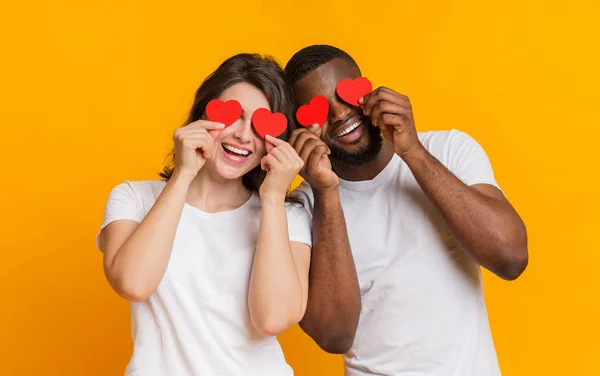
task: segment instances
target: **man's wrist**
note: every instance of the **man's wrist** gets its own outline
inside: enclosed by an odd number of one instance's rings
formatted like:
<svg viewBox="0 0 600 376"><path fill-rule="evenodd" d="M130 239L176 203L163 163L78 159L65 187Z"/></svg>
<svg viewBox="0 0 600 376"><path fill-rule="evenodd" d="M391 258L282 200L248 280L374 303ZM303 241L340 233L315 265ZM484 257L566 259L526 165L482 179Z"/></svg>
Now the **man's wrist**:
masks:
<svg viewBox="0 0 600 376"><path fill-rule="evenodd" d="M427 159L430 155L429 153L422 144L418 143L410 148L405 152L399 155L410 168L416 167Z"/></svg>
<svg viewBox="0 0 600 376"><path fill-rule="evenodd" d="M340 202L339 187L337 186L324 189L314 188L313 186L313 194L316 202L325 203L331 204L329 203L335 204Z"/></svg>

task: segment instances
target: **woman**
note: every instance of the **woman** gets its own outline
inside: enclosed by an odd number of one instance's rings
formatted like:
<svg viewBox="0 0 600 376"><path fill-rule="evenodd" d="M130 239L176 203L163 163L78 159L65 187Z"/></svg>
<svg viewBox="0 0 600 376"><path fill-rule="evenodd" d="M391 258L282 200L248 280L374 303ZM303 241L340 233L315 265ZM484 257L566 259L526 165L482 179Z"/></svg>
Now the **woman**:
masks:
<svg viewBox="0 0 600 376"><path fill-rule="evenodd" d="M294 373L286 363L276 336L300 321L306 308L311 244L309 214L303 207L285 202L288 188L302 166L302 160L285 140L292 129L288 127L278 139L268 136L263 140L252 127L252 113L263 107L285 115L290 125L294 124L292 96L281 67L271 59L249 54L240 54L226 60L199 88L186 125L176 131L172 164L161 174L163 180L122 183L113 189L106 204L105 217L98 238L98 246L103 253L105 274L113 289L131 302L134 351L125 375L262 375L290 375ZM227 126L206 120L205 107L212 99L238 100L243 110L239 119Z"/></svg>

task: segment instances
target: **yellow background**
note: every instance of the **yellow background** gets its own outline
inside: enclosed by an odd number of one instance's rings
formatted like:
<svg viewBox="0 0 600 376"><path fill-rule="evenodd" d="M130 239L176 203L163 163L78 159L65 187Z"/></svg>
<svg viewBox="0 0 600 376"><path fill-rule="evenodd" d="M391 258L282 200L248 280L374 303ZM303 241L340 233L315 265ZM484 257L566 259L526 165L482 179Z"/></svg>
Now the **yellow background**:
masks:
<svg viewBox="0 0 600 376"><path fill-rule="evenodd" d="M526 222L529 231L530 267L518 281L509 283L485 273L484 284L492 328L503 375L598 375L600 309L598 267L600 261L598 181L599 98L599 7L595 1L497 1L466 0L444 1L238 1L166 1L162 6L111 0L89 5L84 1L46 1L0 0L0 149L2 164L0 239L0 375L120 375L131 353L128 306L106 284L94 240L109 189L124 180L155 179L171 143L172 132L185 118L196 87L225 58L242 51L271 53L285 63L296 50L313 43L329 43L348 50L375 85L386 85L412 97L418 130L457 128L472 134L487 150L503 188ZM323 354L297 327L281 336L286 356L299 375L342 375L340 357Z"/></svg>

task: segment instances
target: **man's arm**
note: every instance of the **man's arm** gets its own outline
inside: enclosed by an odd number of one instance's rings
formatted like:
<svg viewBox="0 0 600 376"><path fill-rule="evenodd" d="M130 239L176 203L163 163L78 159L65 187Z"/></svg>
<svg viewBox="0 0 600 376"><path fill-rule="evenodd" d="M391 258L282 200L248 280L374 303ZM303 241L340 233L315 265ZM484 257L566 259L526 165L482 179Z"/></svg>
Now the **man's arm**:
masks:
<svg viewBox="0 0 600 376"><path fill-rule="evenodd" d="M507 280L513 280L519 277L528 264L527 235L524 223L500 190L492 185L482 184L467 186L452 173L424 148L416 148L403 158L411 170L421 188L436 206L443 217L451 233L463 251L470 255L474 260L500 277Z"/></svg>
<svg viewBox="0 0 600 376"><path fill-rule="evenodd" d="M290 143L298 152L306 164L300 174L311 185L314 197L314 205L312 225L313 244L309 277L309 290L306 312L299 326L326 352L339 354L346 353L352 346L358 323L361 305L360 290L356 271L347 233L346 225L338 191L339 180L333 171L328 157L329 149L318 137L319 130L314 130L317 134L304 129L298 129L290 139Z"/></svg>
<svg viewBox="0 0 600 376"><path fill-rule="evenodd" d="M411 104L407 97L383 86L359 100L364 113L371 118L373 125L380 127L384 138L393 143L395 152L406 162L424 192L436 206L443 217L451 233L463 251L469 255L477 262L503 279L513 280L519 277L528 265L527 235L524 223L500 190L488 184L466 185L425 149L419 140L414 123Z"/></svg>
<svg viewBox="0 0 600 376"><path fill-rule="evenodd" d="M331 353L345 353L351 348L358 323L361 299L359 286L353 258L347 236L346 226L338 191L336 189L326 192L313 191L315 197L312 227L313 235L313 245L311 263L309 275L309 292L306 313L300 323L301 328L316 341L319 346L324 350Z"/></svg>

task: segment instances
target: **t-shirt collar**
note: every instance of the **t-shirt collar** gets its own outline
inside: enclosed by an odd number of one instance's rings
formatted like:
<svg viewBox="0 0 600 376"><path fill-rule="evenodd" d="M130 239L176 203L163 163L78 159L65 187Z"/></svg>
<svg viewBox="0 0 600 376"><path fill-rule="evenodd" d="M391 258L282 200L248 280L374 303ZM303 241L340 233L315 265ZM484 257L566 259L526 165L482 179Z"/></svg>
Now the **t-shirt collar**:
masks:
<svg viewBox="0 0 600 376"><path fill-rule="evenodd" d="M400 158L398 155L394 154L391 159L381 172L372 179L371 180L355 181L351 181L345 180L340 178L340 187L347 190L358 191L363 191L371 189L376 187L379 185L384 184L390 181L395 174L400 163Z"/></svg>

